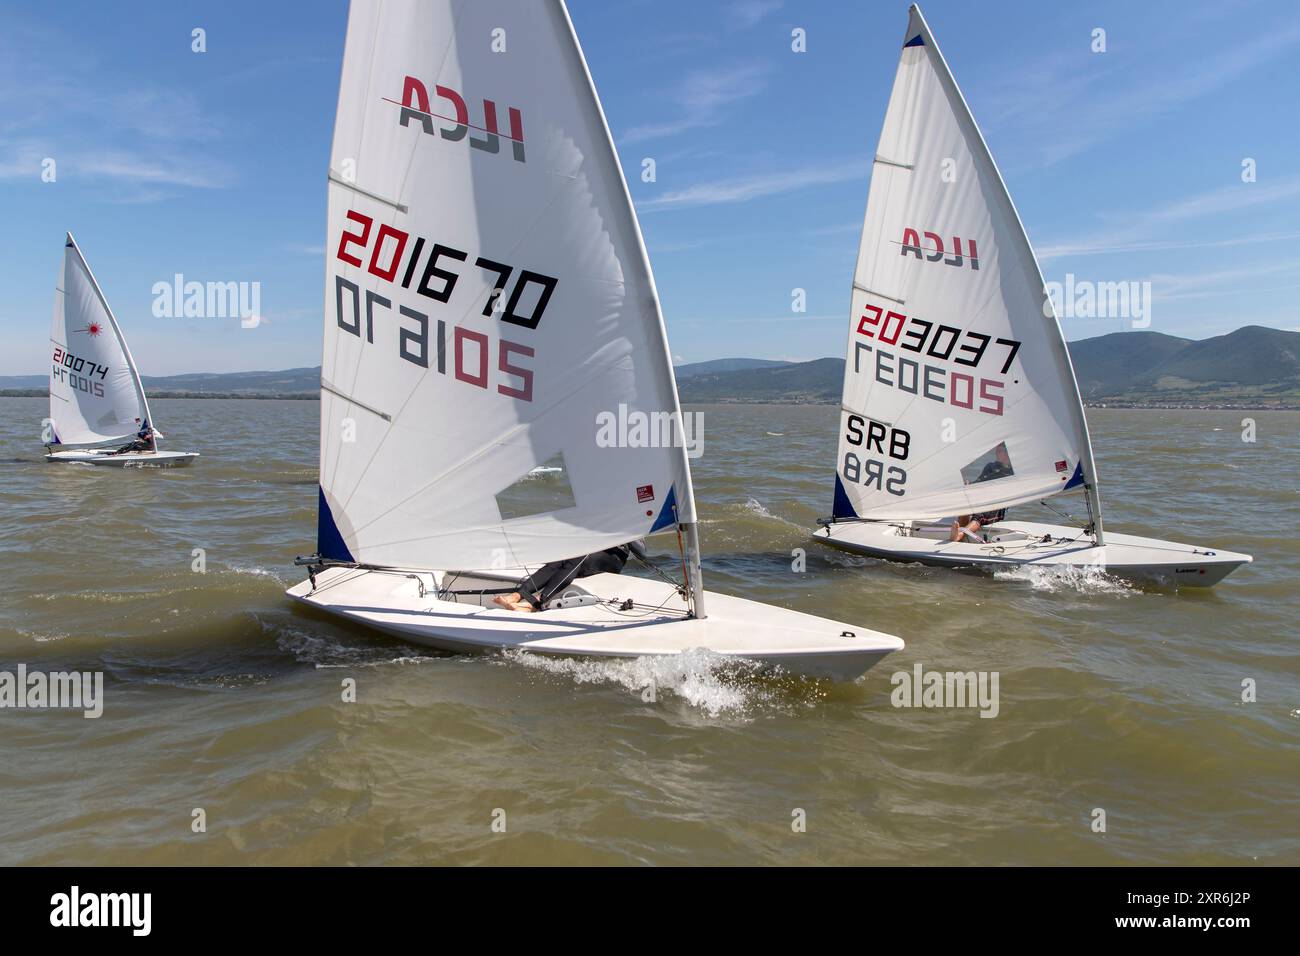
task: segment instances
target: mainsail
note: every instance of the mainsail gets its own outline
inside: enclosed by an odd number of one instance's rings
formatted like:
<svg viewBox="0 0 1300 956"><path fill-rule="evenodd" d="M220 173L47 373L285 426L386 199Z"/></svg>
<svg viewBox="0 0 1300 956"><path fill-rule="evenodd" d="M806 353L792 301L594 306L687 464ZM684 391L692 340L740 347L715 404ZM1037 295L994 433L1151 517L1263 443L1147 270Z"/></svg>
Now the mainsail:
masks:
<svg viewBox="0 0 1300 956"><path fill-rule="evenodd" d="M669 423L680 440L681 417L660 309L644 246L606 123L565 7L560 0L354 0L351 7L329 175L321 420L319 553L331 559L410 568L512 567L580 555L695 518L689 471L681 441L608 441L600 426L611 414ZM570 491L561 507L531 513L514 505L509 491L539 466L562 467Z"/></svg>
<svg viewBox="0 0 1300 956"><path fill-rule="evenodd" d="M50 418L49 444L88 445L134 435L149 419L148 407L139 376L117 322L73 237L68 233L56 291L51 333Z"/></svg>
<svg viewBox="0 0 1300 956"><path fill-rule="evenodd" d="M1095 472L1082 404L1061 329L1027 237L986 144L918 8L913 6L875 160L854 280L838 452L834 513L836 518L935 519L1042 499L1084 485L1096 513Z"/></svg>

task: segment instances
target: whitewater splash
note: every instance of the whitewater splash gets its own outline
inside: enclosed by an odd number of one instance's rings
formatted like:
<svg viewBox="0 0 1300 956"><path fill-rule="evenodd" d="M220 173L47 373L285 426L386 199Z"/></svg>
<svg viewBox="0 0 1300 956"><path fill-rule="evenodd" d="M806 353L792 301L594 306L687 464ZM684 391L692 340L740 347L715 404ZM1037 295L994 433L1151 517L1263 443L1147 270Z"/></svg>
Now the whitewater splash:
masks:
<svg viewBox="0 0 1300 956"><path fill-rule="evenodd" d="M258 566L244 566L227 564L220 570L241 575L269 578L281 586L286 587L290 585L275 571Z"/></svg>
<svg viewBox="0 0 1300 956"><path fill-rule="evenodd" d="M577 684L610 684L619 686L644 699L647 691L653 690L656 699L666 692L713 717L726 716L750 718L760 709L779 708L799 702L799 695L790 695L789 690L797 684L803 689L802 702L810 707L826 693L813 682L770 675L760 676L760 666L699 648L672 655L649 656L632 659L563 658L517 650L506 651L502 656L506 661L555 676L568 678Z"/></svg>
<svg viewBox="0 0 1300 956"><path fill-rule="evenodd" d="M772 519L792 528L797 528L802 533L805 529L798 523L782 515L773 513L765 506L755 498L751 497L746 500L744 506L745 510L756 517Z"/></svg>
<svg viewBox="0 0 1300 956"><path fill-rule="evenodd" d="M1083 594L1128 596L1137 593L1138 589L1130 583L1107 574L1101 566L1040 566L1023 565L994 571L994 579L1028 583L1033 590L1051 593L1063 591L1073 591Z"/></svg>

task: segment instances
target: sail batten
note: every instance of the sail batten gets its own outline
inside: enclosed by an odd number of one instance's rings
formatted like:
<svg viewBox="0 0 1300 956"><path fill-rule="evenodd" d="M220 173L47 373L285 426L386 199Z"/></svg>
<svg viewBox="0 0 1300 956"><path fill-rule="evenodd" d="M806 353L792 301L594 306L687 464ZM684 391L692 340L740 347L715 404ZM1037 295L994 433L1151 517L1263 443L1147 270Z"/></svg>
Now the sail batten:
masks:
<svg viewBox="0 0 1300 956"><path fill-rule="evenodd" d="M561 0L521 4L507 0L355 0L351 8L329 174L321 430L320 550L368 564L439 569L519 566L579 555L641 537L659 524L668 501L680 522L694 521L694 502L683 444L603 441L602 416L625 410L648 417L667 415L680 437L682 422L658 300L630 197L583 57ZM559 455L573 496L547 510L518 512L502 505L537 467Z"/></svg>
<svg viewBox="0 0 1300 956"><path fill-rule="evenodd" d="M1095 472L1082 405L1061 330L1024 229L989 150L918 8L913 7L872 171L871 184L854 278L837 462L835 515L880 519L932 519L982 512L1049 497L1076 486L1073 477L1080 471L1095 503Z"/></svg>

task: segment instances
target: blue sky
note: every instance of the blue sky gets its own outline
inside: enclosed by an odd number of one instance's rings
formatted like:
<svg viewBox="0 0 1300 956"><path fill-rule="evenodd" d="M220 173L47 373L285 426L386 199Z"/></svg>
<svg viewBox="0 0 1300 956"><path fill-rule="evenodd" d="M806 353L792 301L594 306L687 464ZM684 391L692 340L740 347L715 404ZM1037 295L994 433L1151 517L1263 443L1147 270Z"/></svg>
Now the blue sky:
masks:
<svg viewBox="0 0 1300 956"><path fill-rule="evenodd" d="M319 363L326 170L346 17L343 1L177 3L68 1L10 5L0 40L0 334L0 374L40 373L64 230L73 230L124 326L144 374L281 368ZM1300 329L1300 68L1300 9L1290 2L1222 2L1195 12L1184 3L973 3L933 0L922 7L1001 167L1049 279L1152 282L1152 329L1199 339L1251 324ZM673 351L681 362L733 356L803 359L842 354L851 276L873 155L906 23L907 3L789 0L572 0L569 5L626 167L661 294ZM177 273L198 281L260 281L263 325L243 330L236 320L154 318L151 287ZM1070 319L1066 337L1083 338L1121 328L1119 320ZM638 173L645 157L656 159L657 182L643 183ZM190 51L194 27L206 29L207 53ZM790 51L795 26L807 33L807 53ZM794 288L806 289L807 312L790 311ZM57 161L57 181L40 181L45 156ZM1106 29L1106 53L1092 53L1092 30ZM1244 158L1256 161L1256 182L1241 182Z"/></svg>

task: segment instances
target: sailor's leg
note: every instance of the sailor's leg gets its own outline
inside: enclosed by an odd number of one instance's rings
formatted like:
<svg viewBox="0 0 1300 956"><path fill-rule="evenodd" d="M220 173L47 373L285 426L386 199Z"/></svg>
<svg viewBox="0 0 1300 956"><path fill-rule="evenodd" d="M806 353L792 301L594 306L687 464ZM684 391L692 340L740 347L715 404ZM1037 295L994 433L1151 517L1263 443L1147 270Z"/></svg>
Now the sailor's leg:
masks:
<svg viewBox="0 0 1300 956"><path fill-rule="evenodd" d="M535 608L543 605L570 584L577 577L579 568L583 564L584 558L574 558L563 562L559 562L559 566L544 585L538 586L536 593L536 600L532 602Z"/></svg>

